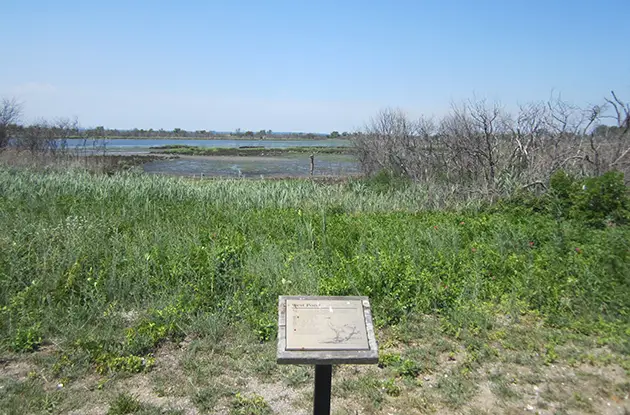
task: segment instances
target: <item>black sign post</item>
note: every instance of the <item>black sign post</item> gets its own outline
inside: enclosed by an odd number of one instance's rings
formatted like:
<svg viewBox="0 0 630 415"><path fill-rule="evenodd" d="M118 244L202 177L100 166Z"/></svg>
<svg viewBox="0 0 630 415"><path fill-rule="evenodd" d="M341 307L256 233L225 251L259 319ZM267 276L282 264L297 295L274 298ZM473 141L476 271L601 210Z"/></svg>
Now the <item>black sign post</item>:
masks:
<svg viewBox="0 0 630 415"><path fill-rule="evenodd" d="M315 378L314 401L314 415L330 415L331 399L332 368L332 365L315 365Z"/></svg>

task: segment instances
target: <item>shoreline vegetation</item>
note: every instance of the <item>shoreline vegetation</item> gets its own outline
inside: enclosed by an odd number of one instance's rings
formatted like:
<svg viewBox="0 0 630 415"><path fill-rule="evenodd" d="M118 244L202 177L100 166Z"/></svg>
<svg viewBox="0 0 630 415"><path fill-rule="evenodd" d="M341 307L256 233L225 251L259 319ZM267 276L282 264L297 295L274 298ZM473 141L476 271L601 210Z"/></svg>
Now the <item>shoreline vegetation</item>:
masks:
<svg viewBox="0 0 630 415"><path fill-rule="evenodd" d="M262 146L242 146L238 148L203 147L183 145L165 145L150 147L150 153L155 154L197 155L202 156L246 156L268 157L295 154L355 154L353 147L326 147L320 146L272 148L266 148Z"/></svg>
<svg viewBox="0 0 630 415"><path fill-rule="evenodd" d="M112 174L131 171L137 171L137 168L152 161L178 158L167 154L127 154L123 155L98 152L94 154L83 151L74 151L60 152L56 154L42 153L34 153L12 149L6 149L0 152L0 168L32 169L34 171L43 171L47 170L56 171L68 171L82 170L99 173Z"/></svg>
<svg viewBox="0 0 630 415"><path fill-rule="evenodd" d="M345 140L349 140L351 136L338 137L332 138L325 135L317 136L308 138L302 135L292 136L273 136L261 138L261 137L225 135L199 136L171 136L167 135L163 136L98 136L88 134L84 135L70 135L64 138L73 139L102 140L181 140L226 141L259 141L263 143L266 141L322 141Z"/></svg>

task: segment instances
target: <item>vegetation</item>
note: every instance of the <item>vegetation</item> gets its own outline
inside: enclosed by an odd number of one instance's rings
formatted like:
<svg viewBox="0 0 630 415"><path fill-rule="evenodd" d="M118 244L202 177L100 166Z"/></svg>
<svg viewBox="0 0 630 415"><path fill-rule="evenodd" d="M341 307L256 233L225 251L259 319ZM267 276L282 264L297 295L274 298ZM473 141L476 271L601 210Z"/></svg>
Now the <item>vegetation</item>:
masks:
<svg viewBox="0 0 630 415"><path fill-rule="evenodd" d="M559 98L544 102L522 105L516 113L509 113L497 104L490 104L483 100L469 101L453 106L451 111L438 122L424 116L415 121L399 110L385 110L376 115L361 132L352 137L364 172L371 175L383 170L390 174L423 182L460 186L485 194L490 199L510 195L524 187L545 187L552 174L561 169L579 176L597 176L614 169L630 175L630 103L623 103L613 91L611 97L604 100L603 104L583 109L573 106ZM609 118L614 120L615 125L605 125Z"/></svg>
<svg viewBox="0 0 630 415"><path fill-rule="evenodd" d="M250 147L229 148L203 147L183 145L166 145L164 146L152 147L152 152L157 153L184 155L221 156L278 156L290 154L302 154L306 153L311 154L349 154L353 153L353 148L349 147L286 147L280 148Z"/></svg>
<svg viewBox="0 0 630 415"><path fill-rule="evenodd" d="M268 130L261 130L257 132L236 130L232 132L221 132L209 130L199 130L189 131L178 127L172 130L158 129L136 129L124 130L99 126L92 128L79 129L77 124L77 128L69 132L68 138L113 139L251 139L270 139L274 140L285 139L313 140L317 139L336 138L341 136L332 137L323 134L288 132L281 133ZM30 134L33 126L40 126L53 125L60 121L66 123L70 120L64 119L58 120L52 123L40 122L33 125L22 125L17 123L19 112L10 118L11 126L11 136L20 137ZM5 105L13 105L21 112L21 106L14 100L6 100ZM2 124L2 106L0 102L0 127Z"/></svg>
<svg viewBox="0 0 630 415"><path fill-rule="evenodd" d="M10 135L11 135L13 128L19 120L22 112L22 105L15 99L3 98L0 102L0 151L8 145Z"/></svg>
<svg viewBox="0 0 630 415"><path fill-rule="evenodd" d="M221 407L232 413L270 413L269 397L252 396L251 383L287 381L308 387L309 377L298 368L278 368L274 361L277 296L283 294L366 295L371 298L381 349L381 367L365 374L335 374L335 394L374 413L390 408L461 408L475 396L482 381L489 381L495 394L508 402L521 394L506 370L484 374L487 363L527 366L533 382L542 382L540 369L550 364L585 364L629 366L630 231L627 226L629 201L622 175L614 172L597 179L583 179L557 173L544 197L528 192L489 206L482 198L454 199L450 189L430 188L388 176L330 184L302 181L185 180L132 174L99 175L77 172L40 172L2 167L0 173L0 356L10 361L40 356L28 380L1 380L9 394L0 400L18 410L21 396L32 396L32 412L45 411L52 403L62 412L82 403L63 391L95 374L99 383L89 388L112 413L161 413L157 406L117 392L125 376L149 376L156 394L189 397L189 404L209 413ZM585 405L583 397L572 398L555 389L543 400L548 405ZM185 345L185 352L174 352L182 362L168 367L169 345ZM64 385L59 391L41 389L44 379ZM612 383L609 391L623 390L623 384ZM419 391L430 383L432 394Z"/></svg>
<svg viewBox="0 0 630 415"><path fill-rule="evenodd" d="M156 160L168 158L177 156L155 155L127 155L95 154L82 148L72 150L51 152L40 152L20 151L13 149L8 149L0 152L0 165L40 170L48 170L65 171L75 169L81 169L101 173L112 174L116 172L134 170L146 163Z"/></svg>
<svg viewBox="0 0 630 415"><path fill-rule="evenodd" d="M349 138L350 134L346 132L340 134L336 131L328 135L319 133L285 132L275 132L271 130L243 131L239 128L232 132L221 132L210 130L196 130L190 131L180 128L173 128L173 130L136 128L127 130L98 126L90 128L80 128L78 120L66 118L58 118L51 121L41 120L29 125L20 123L24 105L15 98L0 98L0 151L8 146L10 138L17 139L19 147L25 147L32 150L55 149L59 146L63 147L63 139L72 138L80 138L93 140L116 139L234 139L311 140L334 138Z"/></svg>
<svg viewBox="0 0 630 415"><path fill-rule="evenodd" d="M384 111L362 132L351 137L366 177L324 183L313 180L216 180L198 181L137 174L130 168L146 159L97 156L99 148L69 152L62 138L79 131L76 122L60 120L23 127L17 125L21 108L15 101L5 101L0 123L0 271L0 407L6 414L43 413L177 414L193 412L243 414L296 413L311 402L312 370L301 366L280 367L274 362L278 295L367 295L371 300L380 351L379 365L360 370L350 367L335 367L333 406L343 413L460 413L465 409L473 413L530 411L603 413L609 406L628 411L630 356L630 196L627 189L629 108L614 95L605 104L615 112L616 126L598 125L607 108L595 107L587 116L558 100L545 106L526 106L513 118L499 108L471 102L457 108L436 127L425 119L413 123L400 111ZM295 152L346 152L348 148L228 149L170 146L153 150L177 154L208 155L274 155Z"/></svg>

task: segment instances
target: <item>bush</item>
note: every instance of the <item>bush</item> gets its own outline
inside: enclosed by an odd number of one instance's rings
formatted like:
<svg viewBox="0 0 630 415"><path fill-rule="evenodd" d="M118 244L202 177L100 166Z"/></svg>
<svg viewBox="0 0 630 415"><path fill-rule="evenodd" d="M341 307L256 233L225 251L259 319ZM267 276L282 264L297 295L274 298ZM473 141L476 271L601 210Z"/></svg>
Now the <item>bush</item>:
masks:
<svg viewBox="0 0 630 415"><path fill-rule="evenodd" d="M252 397L247 397L237 393L232 400L230 412L231 415L264 415L271 414L272 412L271 408L262 396L256 395Z"/></svg>
<svg viewBox="0 0 630 415"><path fill-rule="evenodd" d="M576 219L581 220L595 227L602 227L607 223L620 224L626 224L630 218L630 200L627 189L624 182L624 177L623 173L615 171L610 171L599 177L587 178L581 181L578 187L571 195L571 207L569 211L569 217Z"/></svg>
<svg viewBox="0 0 630 415"><path fill-rule="evenodd" d="M624 174L616 171L611 171L597 177L578 179L559 169L550 177L548 193L539 196L528 190L518 192L507 199L502 200L498 205L491 207L487 210L495 213L507 208L515 213L526 213L523 211L531 211L544 214L552 214L558 219L572 219L583 223L591 227L602 228L607 225L623 225L628 223L630 219L630 197L624 181Z"/></svg>
<svg viewBox="0 0 630 415"><path fill-rule="evenodd" d="M365 180L367 187L377 193L386 193L390 191L403 190L409 187L412 183L411 179L401 175L400 176L389 170L383 169Z"/></svg>
<svg viewBox="0 0 630 415"><path fill-rule="evenodd" d="M577 180L563 171L557 171L550 179L550 188L549 197L555 211L562 216L581 221L593 227L602 227L607 224L626 224L630 216L630 198L624 182L624 176L622 172L611 171L597 177L591 177Z"/></svg>
<svg viewBox="0 0 630 415"><path fill-rule="evenodd" d="M11 345L12 350L16 352L32 352L37 350L41 344L42 340L40 333L39 325L37 325L23 329L24 328L18 328L17 332L14 337Z"/></svg>

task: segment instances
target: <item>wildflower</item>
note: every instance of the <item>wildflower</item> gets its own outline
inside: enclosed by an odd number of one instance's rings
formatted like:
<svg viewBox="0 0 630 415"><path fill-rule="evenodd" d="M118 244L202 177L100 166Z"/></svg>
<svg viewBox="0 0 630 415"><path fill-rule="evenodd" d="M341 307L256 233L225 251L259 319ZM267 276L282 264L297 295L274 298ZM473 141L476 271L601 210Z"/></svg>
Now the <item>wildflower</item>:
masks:
<svg viewBox="0 0 630 415"><path fill-rule="evenodd" d="M435 224L434 229L437 230L438 228L437 224L436 226Z"/></svg>
<svg viewBox="0 0 630 415"><path fill-rule="evenodd" d="M465 223L466 222L462 221L461 220L460 225L464 225Z"/></svg>
<svg viewBox="0 0 630 415"><path fill-rule="evenodd" d="M477 250L474 246L472 249L471 247L471 251L474 253L478 251Z"/></svg>
<svg viewBox="0 0 630 415"><path fill-rule="evenodd" d="M529 244L530 247L533 247L534 246L534 242L532 241L530 241Z"/></svg>
<svg viewBox="0 0 630 415"><path fill-rule="evenodd" d="M575 250L576 253L581 254L582 252L582 250L578 247L576 247Z"/></svg>

